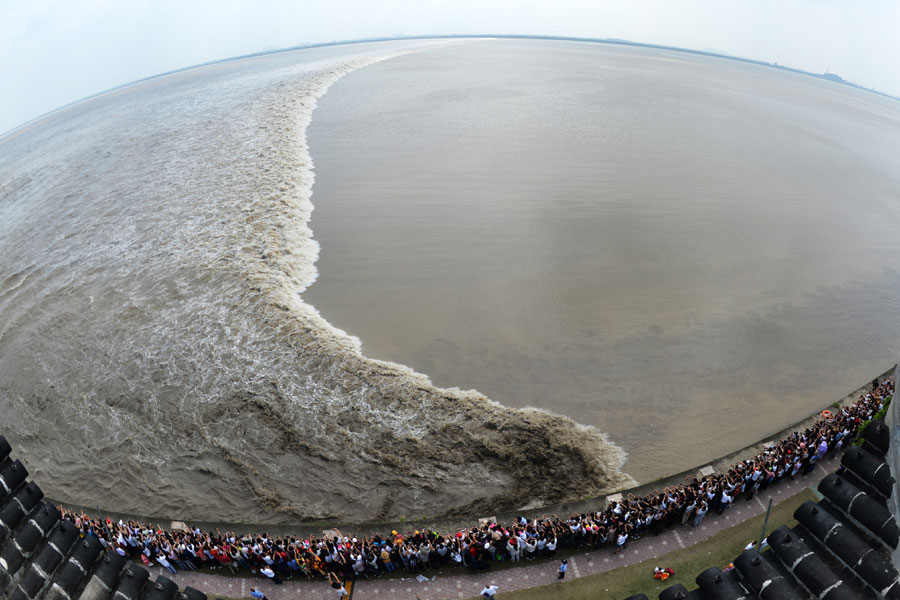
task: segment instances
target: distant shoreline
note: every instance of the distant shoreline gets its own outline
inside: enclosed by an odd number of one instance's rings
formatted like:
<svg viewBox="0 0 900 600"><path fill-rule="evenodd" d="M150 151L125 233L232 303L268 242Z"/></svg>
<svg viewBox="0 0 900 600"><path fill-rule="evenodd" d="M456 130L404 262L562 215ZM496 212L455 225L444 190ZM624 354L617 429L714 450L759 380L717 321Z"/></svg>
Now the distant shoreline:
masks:
<svg viewBox="0 0 900 600"><path fill-rule="evenodd" d="M833 73L816 73L776 63L709 51L633 41L615 38L593 38L587 37L516 34L424 34L410 36L365 38L306 44L233 56L205 62L163 72L109 88L63 105L0 133L0 143L18 131L43 119L59 111L80 103L117 90L158 78L194 69L216 64L281 53L310 49L345 45L396 41L438 39L508 39L564 41L638 47L686 53L730 60L778 69L844 85L900 102L900 97L855 83Z"/></svg>

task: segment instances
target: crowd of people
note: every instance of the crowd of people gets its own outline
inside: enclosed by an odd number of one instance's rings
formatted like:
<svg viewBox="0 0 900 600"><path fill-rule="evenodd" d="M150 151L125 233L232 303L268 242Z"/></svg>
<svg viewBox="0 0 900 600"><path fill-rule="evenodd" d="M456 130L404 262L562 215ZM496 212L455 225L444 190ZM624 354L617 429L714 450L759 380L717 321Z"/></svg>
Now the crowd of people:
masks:
<svg viewBox="0 0 900 600"><path fill-rule="evenodd" d="M487 522L446 534L426 529L359 536L334 531L332 535L302 537L195 530L165 530L137 522L95 518L63 509L64 518L71 520L85 535L96 536L108 550L150 565L155 563L175 574L178 570L223 569L256 573L279 585L285 577L327 578L333 585L349 578L377 576L399 570L413 574L449 565L483 572L499 561L528 561L554 556L560 549L608 548L619 554L632 541L672 526L699 526L709 512L722 513L742 497L748 500L767 487L812 471L817 462L855 440L859 427L873 417L894 393L893 378L873 382L871 390L849 405L824 414L806 431L795 431L748 460L740 461L726 472L688 480L684 483L638 497L630 494L598 511L560 517L552 515L527 518L523 515L505 524Z"/></svg>

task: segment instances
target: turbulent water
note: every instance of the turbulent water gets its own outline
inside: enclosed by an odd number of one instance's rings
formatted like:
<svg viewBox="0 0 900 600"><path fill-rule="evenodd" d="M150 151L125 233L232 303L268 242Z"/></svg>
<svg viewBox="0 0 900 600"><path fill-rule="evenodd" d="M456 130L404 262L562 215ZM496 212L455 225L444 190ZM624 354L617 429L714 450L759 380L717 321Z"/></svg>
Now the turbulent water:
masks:
<svg viewBox="0 0 900 600"><path fill-rule="evenodd" d="M594 493L630 482L620 470L624 455L597 430L542 411L505 408L476 393L441 389L405 367L364 358L357 340L331 327L299 294L314 280L318 248L310 228L312 171L304 134L317 100L338 77L359 67L414 51L428 51L447 42L401 42L297 51L215 64L145 81L68 107L7 135L0 145L0 425L49 496L76 503L188 519L277 522L306 518L370 519L445 514L475 505L500 508Z"/></svg>

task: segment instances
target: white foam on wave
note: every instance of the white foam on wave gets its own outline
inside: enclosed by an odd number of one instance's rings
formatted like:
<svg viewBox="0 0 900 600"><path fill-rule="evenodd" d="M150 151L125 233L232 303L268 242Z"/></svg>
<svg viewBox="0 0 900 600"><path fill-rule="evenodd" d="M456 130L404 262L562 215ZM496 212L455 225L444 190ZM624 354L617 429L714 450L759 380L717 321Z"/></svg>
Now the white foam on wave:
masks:
<svg viewBox="0 0 900 600"><path fill-rule="evenodd" d="M330 325L300 295L315 279L318 247L310 227L313 170L305 135L318 99L341 75L380 60L447 43L418 41L289 53L214 65L153 80L75 106L0 143L0 314L0 401L5 429L52 496L81 504L188 519L268 522L332 518L360 520L449 514L487 505L500 509L595 494L632 483L620 470L626 455L597 430L537 409L512 410L471 391L435 388L425 376L401 365L364 358L358 339Z"/></svg>

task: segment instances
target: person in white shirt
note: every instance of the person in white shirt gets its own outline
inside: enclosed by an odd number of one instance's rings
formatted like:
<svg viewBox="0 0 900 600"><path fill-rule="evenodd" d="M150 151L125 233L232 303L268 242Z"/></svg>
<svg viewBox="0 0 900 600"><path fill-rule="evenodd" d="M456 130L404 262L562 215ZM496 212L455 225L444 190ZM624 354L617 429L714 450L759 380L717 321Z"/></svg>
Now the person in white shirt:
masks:
<svg viewBox="0 0 900 600"><path fill-rule="evenodd" d="M483 597L487 599L493 599L495 596L499 586L493 585L485 585L483 589L480 594Z"/></svg>
<svg viewBox="0 0 900 600"><path fill-rule="evenodd" d="M267 577L275 584L280 585L282 582L275 573L270 566L267 565L260 569L260 573Z"/></svg>
<svg viewBox="0 0 900 600"><path fill-rule="evenodd" d="M733 499L726 491L723 491L721 499L719 508L717 512L720 514L726 509L730 506Z"/></svg>
<svg viewBox="0 0 900 600"><path fill-rule="evenodd" d="M525 556L526 560L533 560L535 557L535 555L537 544L536 540L530 538L526 543L525 553L526 552Z"/></svg>
<svg viewBox="0 0 900 600"><path fill-rule="evenodd" d="M171 572L169 573L176 574L176 569L171 565L163 554L157 554L156 559L157 563L165 568Z"/></svg>
<svg viewBox="0 0 900 600"><path fill-rule="evenodd" d="M617 539L617 545L615 553L620 554L623 549L624 549L628 539L628 534L623 531L621 531Z"/></svg>
<svg viewBox="0 0 900 600"><path fill-rule="evenodd" d="M518 546L518 542L517 538L511 538L507 543L506 547L509 554L511 562L518 562L520 557Z"/></svg>

